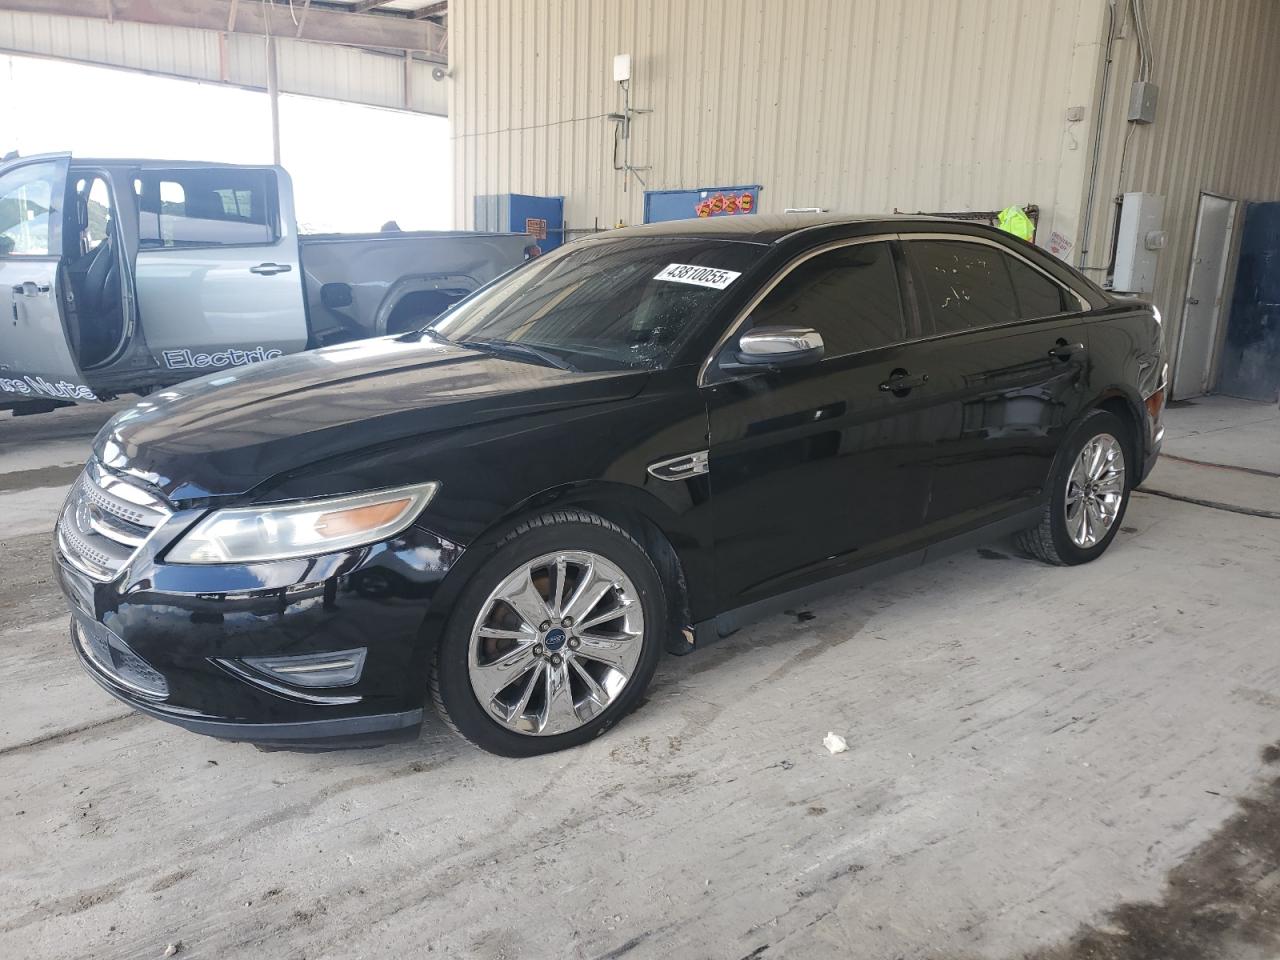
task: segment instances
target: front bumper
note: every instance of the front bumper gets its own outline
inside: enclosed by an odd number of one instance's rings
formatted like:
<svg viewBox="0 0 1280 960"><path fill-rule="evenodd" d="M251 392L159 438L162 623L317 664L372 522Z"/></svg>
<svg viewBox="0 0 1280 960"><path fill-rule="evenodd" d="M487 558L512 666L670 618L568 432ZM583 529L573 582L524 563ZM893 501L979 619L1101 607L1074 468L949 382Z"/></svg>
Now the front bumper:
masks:
<svg viewBox="0 0 1280 960"><path fill-rule="evenodd" d="M241 565L178 566L162 564L147 550L111 583L96 582L55 551L53 568L72 609L72 643L84 668L106 691L143 713L208 736L284 747L321 748L378 744L416 738L422 718L430 653L444 616L437 601L444 578L461 555L461 548L415 526L397 538L353 551L304 560ZM306 677L266 672L262 661L309 664L335 652L357 652L358 671L348 670L340 685L326 686Z"/></svg>

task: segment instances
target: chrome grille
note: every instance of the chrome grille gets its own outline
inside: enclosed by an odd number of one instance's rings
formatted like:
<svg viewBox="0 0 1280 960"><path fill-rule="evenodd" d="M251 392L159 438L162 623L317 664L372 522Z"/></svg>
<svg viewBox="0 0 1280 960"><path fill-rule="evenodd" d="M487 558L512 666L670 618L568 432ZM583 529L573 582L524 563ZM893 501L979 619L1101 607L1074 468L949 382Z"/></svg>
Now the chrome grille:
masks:
<svg viewBox="0 0 1280 960"><path fill-rule="evenodd" d="M165 501L136 482L107 471L95 460L90 460L70 491L57 525L57 541L59 550L67 562L95 580L106 582L118 574L152 533L169 518L171 512Z"/></svg>

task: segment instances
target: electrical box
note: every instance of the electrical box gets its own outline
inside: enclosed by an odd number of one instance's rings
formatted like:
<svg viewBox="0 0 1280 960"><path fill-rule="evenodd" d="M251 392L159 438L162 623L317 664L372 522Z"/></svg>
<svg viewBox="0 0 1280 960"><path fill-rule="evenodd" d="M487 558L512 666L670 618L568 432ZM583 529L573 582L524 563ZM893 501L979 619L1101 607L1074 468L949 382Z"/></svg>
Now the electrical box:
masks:
<svg viewBox="0 0 1280 960"><path fill-rule="evenodd" d="M1112 281L1112 289L1119 292L1150 293L1154 290L1158 253L1167 244L1167 235L1162 228L1164 197L1156 195L1136 192L1123 193L1116 244L1115 265Z"/></svg>
<svg viewBox="0 0 1280 960"><path fill-rule="evenodd" d="M613 78L615 82L626 82L631 80L631 54L617 54L613 60Z"/></svg>
<svg viewBox="0 0 1280 960"><path fill-rule="evenodd" d="M495 195L479 195L474 197L475 230L485 232L528 233L545 253L564 243L563 197L545 197L517 194Z"/></svg>
<svg viewBox="0 0 1280 960"><path fill-rule="evenodd" d="M1153 123L1155 119L1159 90L1157 85L1151 82L1135 81L1131 88L1131 95L1127 120L1131 122L1146 124Z"/></svg>

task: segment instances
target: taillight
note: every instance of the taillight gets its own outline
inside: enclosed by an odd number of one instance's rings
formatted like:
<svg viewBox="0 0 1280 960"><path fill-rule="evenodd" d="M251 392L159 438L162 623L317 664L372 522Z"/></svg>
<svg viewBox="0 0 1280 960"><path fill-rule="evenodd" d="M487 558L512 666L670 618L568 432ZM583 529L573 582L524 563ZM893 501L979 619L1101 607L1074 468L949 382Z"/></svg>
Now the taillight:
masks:
<svg viewBox="0 0 1280 960"><path fill-rule="evenodd" d="M1163 386L1147 398L1145 402L1148 414L1152 421L1159 421L1165 404L1166 390Z"/></svg>
<svg viewBox="0 0 1280 960"><path fill-rule="evenodd" d="M1148 414L1153 423L1159 423L1166 400L1168 383L1168 367L1166 363L1162 369L1159 387L1150 395L1146 398L1145 403Z"/></svg>

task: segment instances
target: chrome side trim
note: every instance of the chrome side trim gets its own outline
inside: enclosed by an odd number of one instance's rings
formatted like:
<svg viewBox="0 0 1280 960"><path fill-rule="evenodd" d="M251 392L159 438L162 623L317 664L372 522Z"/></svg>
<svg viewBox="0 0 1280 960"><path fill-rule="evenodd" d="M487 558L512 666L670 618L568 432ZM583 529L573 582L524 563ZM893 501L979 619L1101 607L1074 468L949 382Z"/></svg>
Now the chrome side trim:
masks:
<svg viewBox="0 0 1280 960"><path fill-rule="evenodd" d="M245 682L285 698L308 703L328 705L346 705L359 703L364 699L357 695L323 695L295 688L275 681L258 672L251 669L231 658L214 658L213 663Z"/></svg>
<svg viewBox="0 0 1280 960"><path fill-rule="evenodd" d="M709 470L709 451L704 450L656 462L648 466L647 471L655 478L666 481L676 481L699 475L707 474Z"/></svg>

